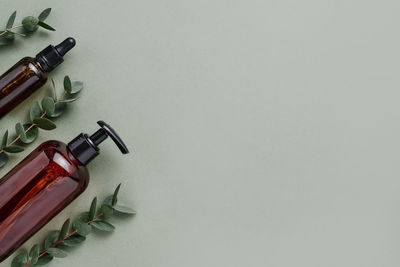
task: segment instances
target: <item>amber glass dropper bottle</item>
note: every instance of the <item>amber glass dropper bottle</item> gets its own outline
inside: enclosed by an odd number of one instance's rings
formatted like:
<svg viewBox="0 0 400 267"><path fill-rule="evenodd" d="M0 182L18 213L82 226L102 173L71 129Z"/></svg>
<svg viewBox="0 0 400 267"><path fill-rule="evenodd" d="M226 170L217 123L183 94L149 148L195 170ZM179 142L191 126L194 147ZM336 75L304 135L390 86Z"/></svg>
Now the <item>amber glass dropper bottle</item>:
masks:
<svg viewBox="0 0 400 267"><path fill-rule="evenodd" d="M23 58L10 69L0 77L0 118L6 114L28 97L34 92L45 84L47 80L47 73L51 71L63 62L63 56L75 46L75 40L72 38L68 38L56 46L50 45L38 54L35 58L29 57Z"/></svg>

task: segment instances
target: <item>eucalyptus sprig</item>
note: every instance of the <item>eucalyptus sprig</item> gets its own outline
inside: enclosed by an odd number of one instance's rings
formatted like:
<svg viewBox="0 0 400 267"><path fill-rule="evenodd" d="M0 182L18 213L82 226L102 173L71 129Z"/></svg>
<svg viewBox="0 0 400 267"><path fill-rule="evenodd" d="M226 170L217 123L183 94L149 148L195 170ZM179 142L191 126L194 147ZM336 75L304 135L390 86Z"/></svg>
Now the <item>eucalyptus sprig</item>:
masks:
<svg viewBox="0 0 400 267"><path fill-rule="evenodd" d="M30 109L29 116L31 121L24 123L16 123L15 128L16 136L9 142L9 133L7 129L4 133L0 145L0 168L4 166L9 161L8 153L18 153L24 151L24 147L21 145L32 143L38 136L39 132L39 128L45 130L52 130L56 128L56 124L52 119L61 116L67 107L67 104L76 100L79 98L79 94L83 88L83 82L77 81L72 82L68 75L64 77L63 85L64 89L62 94L58 97L57 96L54 81L52 80L53 96L46 96L41 100L41 104L37 101L34 102Z"/></svg>
<svg viewBox="0 0 400 267"><path fill-rule="evenodd" d="M6 29L0 32L0 39L3 38L9 41L13 41L15 39L15 35L17 35L25 37L26 35L25 33L32 33L36 31L40 27L50 31L56 31L53 27L44 22L47 18L51 12L51 8L46 8L48 9L43 10L38 17L32 16L28 16L24 18L21 23L14 26L15 21L17 13L17 11L14 11L9 18L6 25ZM15 31L21 28L25 31L23 33Z"/></svg>
<svg viewBox="0 0 400 267"><path fill-rule="evenodd" d="M116 227L106 220L110 219L115 214L121 214L132 215L136 214L136 211L124 205L118 204L118 195L121 185L119 184L112 195L105 198L100 208L97 208L97 197L93 198L89 211L81 213L73 222L71 226L70 218L66 220L59 231L52 231L43 242L42 248L36 243L29 251L23 250L16 255L11 264L11 267L21 267L33 265L37 266L47 264L55 258L63 258L68 255L65 249L68 247L73 247L77 246L86 240L86 236L94 229L105 232L112 232Z"/></svg>

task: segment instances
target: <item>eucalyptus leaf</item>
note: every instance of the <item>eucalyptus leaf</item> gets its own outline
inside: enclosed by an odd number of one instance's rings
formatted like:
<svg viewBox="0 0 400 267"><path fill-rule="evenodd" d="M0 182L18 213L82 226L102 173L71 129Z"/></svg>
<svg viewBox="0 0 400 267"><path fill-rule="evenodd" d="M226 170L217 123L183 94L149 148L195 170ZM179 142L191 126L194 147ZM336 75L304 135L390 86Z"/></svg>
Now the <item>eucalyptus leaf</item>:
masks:
<svg viewBox="0 0 400 267"><path fill-rule="evenodd" d="M37 30L38 29L38 25L39 19L33 16L28 16L23 19L22 24L24 29L29 32L33 32Z"/></svg>
<svg viewBox="0 0 400 267"><path fill-rule="evenodd" d="M50 120L46 118L38 118L34 119L33 123L40 128L46 130L52 130L56 128L56 124Z"/></svg>
<svg viewBox="0 0 400 267"><path fill-rule="evenodd" d="M21 267L25 266L28 262L29 261L28 252L24 250L18 253L18 254L13 260L11 264L11 267Z"/></svg>
<svg viewBox="0 0 400 267"><path fill-rule="evenodd" d="M9 158L8 159L8 155L4 152L3 151L0 155L0 168L2 168L7 163Z"/></svg>
<svg viewBox="0 0 400 267"><path fill-rule="evenodd" d="M1 36L0 37L0 38L4 38L9 42L13 41L15 38L15 34L17 34L9 30L4 31L7 32Z"/></svg>
<svg viewBox="0 0 400 267"><path fill-rule="evenodd" d="M113 195L110 195L108 196L104 199L103 204L109 205L112 206L112 203Z"/></svg>
<svg viewBox="0 0 400 267"><path fill-rule="evenodd" d="M29 254L30 260L30 261L32 264L36 264L38 260L39 252L40 254L40 249L39 245L35 244L30 250Z"/></svg>
<svg viewBox="0 0 400 267"><path fill-rule="evenodd" d="M48 254L45 254L43 255L39 258L37 263L33 265L37 266L40 266L45 265L52 261L54 258L54 257Z"/></svg>
<svg viewBox="0 0 400 267"><path fill-rule="evenodd" d="M89 218L89 212L83 212L75 219L80 221L82 222L87 223L88 223L90 219Z"/></svg>
<svg viewBox="0 0 400 267"><path fill-rule="evenodd" d="M75 81L71 83L73 84L72 85L71 94L76 94L80 92L83 88L84 85L82 81Z"/></svg>
<svg viewBox="0 0 400 267"><path fill-rule="evenodd" d="M73 223L74 230L75 229L79 235L86 236L91 232L91 226L86 223L80 222L81 221L77 221Z"/></svg>
<svg viewBox="0 0 400 267"><path fill-rule="evenodd" d="M126 206L117 204L117 205L114 206L114 211L115 211L122 214L135 215L136 213L136 211Z"/></svg>
<svg viewBox="0 0 400 267"><path fill-rule="evenodd" d="M7 146L8 142L8 131L7 129L3 136L1 145L1 149L2 149Z"/></svg>
<svg viewBox="0 0 400 267"><path fill-rule="evenodd" d="M46 238L44 244L44 249L46 250L52 246L60 240L58 239L61 231L52 231Z"/></svg>
<svg viewBox="0 0 400 267"><path fill-rule="evenodd" d="M66 94L71 94L72 90L72 85L70 77L68 75L64 77L63 86L64 84L64 90L68 93Z"/></svg>
<svg viewBox="0 0 400 267"><path fill-rule="evenodd" d="M54 114L55 109L55 105L54 101L51 97L47 96L45 96L42 100L41 104L43 109L46 114L47 115L52 116L50 115Z"/></svg>
<svg viewBox="0 0 400 267"><path fill-rule="evenodd" d="M43 113L42 109L39 104L38 101L35 101L32 105L30 109L30 118L32 123L35 118L39 118L42 114Z"/></svg>
<svg viewBox="0 0 400 267"><path fill-rule="evenodd" d="M43 10L38 17L38 18L40 21L44 21L49 15L50 14L52 9L50 8L46 8L48 9Z"/></svg>
<svg viewBox="0 0 400 267"><path fill-rule="evenodd" d="M20 138L22 142L26 143L27 139L27 138L23 125L21 123L17 123L15 126L15 129L17 134Z"/></svg>
<svg viewBox="0 0 400 267"><path fill-rule="evenodd" d="M80 244L86 240L86 237L84 236L78 235L80 234L76 234L74 235L73 235L64 240L63 243L65 246L72 247L76 246Z"/></svg>
<svg viewBox="0 0 400 267"><path fill-rule="evenodd" d="M56 31L53 27L42 21L39 21L38 24L39 26L47 30L54 31Z"/></svg>
<svg viewBox="0 0 400 267"><path fill-rule="evenodd" d="M95 197L92 202L90 207L89 214L89 220L91 220L95 217L96 213L97 205L97 197Z"/></svg>
<svg viewBox="0 0 400 267"><path fill-rule="evenodd" d="M30 128L26 133L26 141L23 142L27 144L34 142L32 141L35 141L38 136L39 132L39 128L36 126L32 126L32 124L28 123L23 125L25 131L29 128Z"/></svg>
<svg viewBox="0 0 400 267"><path fill-rule="evenodd" d="M103 204L99 210L99 214L101 213L103 217L103 218L107 219L112 217L113 215L113 210L112 206L105 204Z"/></svg>
<svg viewBox="0 0 400 267"><path fill-rule="evenodd" d="M116 228L113 225L103 220L95 220L97 221L93 221L91 224L94 228L100 230L100 231L104 231L109 232L114 230Z"/></svg>
<svg viewBox="0 0 400 267"><path fill-rule="evenodd" d="M14 11L10 17L9 17L6 27L7 29L11 29L13 27L15 20L17 12L18 11Z"/></svg>
<svg viewBox="0 0 400 267"><path fill-rule="evenodd" d="M115 190L113 196L112 202L112 206L115 206L117 203L118 194L121 186L121 183L120 183Z"/></svg>
<svg viewBox="0 0 400 267"><path fill-rule="evenodd" d="M66 109L67 107L67 103L65 102L57 102L59 103L55 104L55 109L54 113L49 117L56 118L62 115Z"/></svg>
<svg viewBox="0 0 400 267"><path fill-rule="evenodd" d="M47 253L54 257L59 258L64 258L69 255L64 251L60 249L56 248L49 248L47 251Z"/></svg>
<svg viewBox="0 0 400 267"><path fill-rule="evenodd" d="M51 78L52 88L54 102L55 101L57 100L57 95L56 90L55 83L53 78Z"/></svg>
<svg viewBox="0 0 400 267"><path fill-rule="evenodd" d="M97 204L97 197L95 197L91 204L90 211L81 213L73 222L73 227L76 231L70 236L67 235L70 227L70 220L68 219L63 225L61 231L57 231L51 232L44 242L44 253L40 254L40 247L36 245L30 249L29 255L25 250L14 258L12 267L25 266L28 262L36 266L44 265L51 261L54 257L61 258L66 257L67 253L63 250L57 247L60 244L67 247L73 247L78 245L86 240L86 235L89 234L92 228L102 231L109 232L114 230L115 226L103 219L99 219L93 220ZM99 210L102 211L103 217L111 216L114 210L111 205L113 201L114 196L117 196L121 185L120 183L116 189L113 195L107 197L104 201L104 203ZM122 205L115 203L115 211L127 214L135 214L134 210ZM31 262L29 262L29 258L31 258Z"/></svg>
<svg viewBox="0 0 400 267"><path fill-rule="evenodd" d="M73 227L77 232L80 235L84 236L88 235L91 231L91 227L89 224L88 226L89 216L88 212L84 212L86 213L83 213L76 218L73 223Z"/></svg>
<svg viewBox="0 0 400 267"><path fill-rule="evenodd" d="M7 146L3 148L3 150L9 153L19 153L25 150L24 149L24 148L20 146L16 145L10 145L12 146Z"/></svg>
<svg viewBox="0 0 400 267"><path fill-rule="evenodd" d="M69 231L70 227L70 219L67 219L64 223L62 227L59 235L58 240L63 240L67 235Z"/></svg>
<svg viewBox="0 0 400 267"><path fill-rule="evenodd" d="M63 103L68 103L76 101L78 98L79 100L79 93L74 94L70 94L69 93L65 94L63 98L59 101Z"/></svg>

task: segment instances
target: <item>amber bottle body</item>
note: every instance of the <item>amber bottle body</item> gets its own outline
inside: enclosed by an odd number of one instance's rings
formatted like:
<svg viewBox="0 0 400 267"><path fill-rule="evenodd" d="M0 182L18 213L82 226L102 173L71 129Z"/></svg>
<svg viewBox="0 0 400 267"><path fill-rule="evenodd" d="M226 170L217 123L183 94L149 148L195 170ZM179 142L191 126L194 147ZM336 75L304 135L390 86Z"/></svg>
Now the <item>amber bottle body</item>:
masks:
<svg viewBox="0 0 400 267"><path fill-rule="evenodd" d="M2 117L34 92L45 84L47 80L47 75L35 58L27 57L22 59L10 69L0 77L0 118Z"/></svg>
<svg viewBox="0 0 400 267"><path fill-rule="evenodd" d="M31 153L19 164L0 180L0 262L9 256L28 239L68 205L87 188L89 180L89 175L86 167L80 165L78 162L71 154L64 143L57 141L49 141L44 143Z"/></svg>

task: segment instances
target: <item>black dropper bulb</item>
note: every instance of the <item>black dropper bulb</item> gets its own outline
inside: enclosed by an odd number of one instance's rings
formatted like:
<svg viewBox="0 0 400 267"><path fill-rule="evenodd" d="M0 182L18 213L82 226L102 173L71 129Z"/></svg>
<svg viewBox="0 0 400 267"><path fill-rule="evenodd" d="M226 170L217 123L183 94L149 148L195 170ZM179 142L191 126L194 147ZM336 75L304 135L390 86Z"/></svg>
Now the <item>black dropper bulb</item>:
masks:
<svg viewBox="0 0 400 267"><path fill-rule="evenodd" d="M39 53L36 57L36 59L45 72L50 72L60 64L63 62L63 56L74 47L76 43L75 39L69 37L62 42L58 45L54 47L53 45L50 45Z"/></svg>
<svg viewBox="0 0 400 267"><path fill-rule="evenodd" d="M129 151L125 144L112 127L107 124L103 121L97 121L101 128L92 135L90 137L86 134L82 133L72 140L67 146L72 155L83 165L86 165L94 158L99 154L99 150L98 145L104 141L108 137L110 137L118 147L123 154L129 153Z"/></svg>
<svg viewBox="0 0 400 267"><path fill-rule="evenodd" d="M59 44L60 45L55 46L55 48L61 56L63 56L75 46L76 42L74 38L69 37Z"/></svg>

